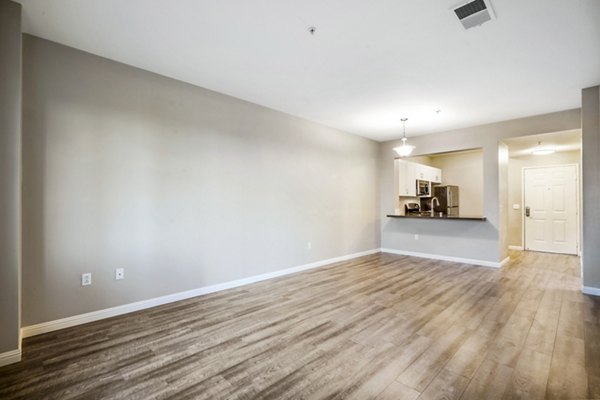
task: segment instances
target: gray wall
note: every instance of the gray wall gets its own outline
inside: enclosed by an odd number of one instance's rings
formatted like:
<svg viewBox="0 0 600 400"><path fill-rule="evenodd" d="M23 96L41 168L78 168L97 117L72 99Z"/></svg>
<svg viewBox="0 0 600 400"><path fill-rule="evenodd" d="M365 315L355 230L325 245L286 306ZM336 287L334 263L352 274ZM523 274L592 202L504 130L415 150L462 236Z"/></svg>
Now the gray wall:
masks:
<svg viewBox="0 0 600 400"><path fill-rule="evenodd" d="M20 348L19 332L20 328L20 228L20 196L21 174L20 167L21 139L21 5L8 1L0 1L0 353Z"/></svg>
<svg viewBox="0 0 600 400"><path fill-rule="evenodd" d="M582 166L583 200L583 244L582 249L583 285L589 287L600 289L600 169L600 85L582 90Z"/></svg>
<svg viewBox="0 0 600 400"><path fill-rule="evenodd" d="M24 199L23 322L24 326L291 267L379 247L378 194L378 143L359 137L27 35L24 39ZM93 272L93 286L81 287L79 281L81 272ZM125 267L125 281L114 281L114 268Z"/></svg>
<svg viewBox="0 0 600 400"><path fill-rule="evenodd" d="M517 157L511 157L509 160L509 171L508 178L509 182L508 189L509 198L508 203L509 222L508 233L508 245L515 246L523 246L522 239L522 217L523 213L522 194L522 169L526 167L530 167L550 165L573 164L580 165L580 156L581 154L579 150L559 152L553 154L541 156L532 155ZM522 207L517 210L512 209L512 204L518 204Z"/></svg>
<svg viewBox="0 0 600 400"><path fill-rule="evenodd" d="M506 138L575 129L581 127L580 110L576 109L531 117L507 121L433 134L408 138L410 143L416 146L415 155L420 155L473 148L483 148L484 214L489 219L485 222L471 221L450 221L410 220L387 218L385 215L394 211L396 200L393 190L394 184L394 174L393 161L395 154L392 149L399 145L399 141L383 142L380 148L380 209L382 236L382 247L400 250L475 259L487 261L500 261L506 249L501 249L499 229L500 228L499 141ZM419 240L414 240L414 233L419 233Z"/></svg>

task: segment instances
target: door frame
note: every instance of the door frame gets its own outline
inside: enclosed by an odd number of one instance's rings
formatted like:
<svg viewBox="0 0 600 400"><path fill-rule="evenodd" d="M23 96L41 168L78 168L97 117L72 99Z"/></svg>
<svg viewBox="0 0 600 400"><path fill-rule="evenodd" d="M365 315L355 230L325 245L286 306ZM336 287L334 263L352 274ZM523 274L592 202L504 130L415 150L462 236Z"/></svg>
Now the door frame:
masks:
<svg viewBox="0 0 600 400"><path fill-rule="evenodd" d="M580 171L579 164L573 163L569 163L565 164L555 164L521 167L521 201L522 209L521 207L522 247L524 251L526 250L525 219L525 170L547 168L574 166L576 171L576 234L576 254L581 257L581 233L580 194L581 189L580 182Z"/></svg>

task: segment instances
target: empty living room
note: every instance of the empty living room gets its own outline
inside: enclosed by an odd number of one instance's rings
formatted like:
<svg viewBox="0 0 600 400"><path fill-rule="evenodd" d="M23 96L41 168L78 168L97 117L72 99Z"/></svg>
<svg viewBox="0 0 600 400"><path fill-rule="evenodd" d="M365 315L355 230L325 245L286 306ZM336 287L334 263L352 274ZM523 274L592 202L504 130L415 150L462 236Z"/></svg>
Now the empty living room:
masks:
<svg viewBox="0 0 600 400"><path fill-rule="evenodd" d="M600 0L383 0L374 2L331 0L0 0L0 400L173 399L374 399L383 400L600 399Z"/></svg>

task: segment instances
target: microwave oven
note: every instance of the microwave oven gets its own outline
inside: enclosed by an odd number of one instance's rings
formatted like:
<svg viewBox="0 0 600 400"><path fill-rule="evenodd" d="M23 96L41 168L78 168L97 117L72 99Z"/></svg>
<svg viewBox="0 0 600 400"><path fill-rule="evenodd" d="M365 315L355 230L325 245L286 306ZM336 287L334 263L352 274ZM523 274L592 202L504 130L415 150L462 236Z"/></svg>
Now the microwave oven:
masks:
<svg viewBox="0 0 600 400"><path fill-rule="evenodd" d="M416 183L416 192L418 197L430 197L431 195L431 182L424 180L417 180Z"/></svg>

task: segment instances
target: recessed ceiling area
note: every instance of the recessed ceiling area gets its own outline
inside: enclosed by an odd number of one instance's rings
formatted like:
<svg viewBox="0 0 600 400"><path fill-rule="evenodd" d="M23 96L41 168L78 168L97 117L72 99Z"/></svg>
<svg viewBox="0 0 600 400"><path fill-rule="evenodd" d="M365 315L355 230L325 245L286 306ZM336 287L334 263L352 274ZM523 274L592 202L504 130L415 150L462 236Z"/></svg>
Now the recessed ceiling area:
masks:
<svg viewBox="0 0 600 400"><path fill-rule="evenodd" d="M540 148L544 148L553 149L557 152L581 150L581 138L582 140L581 130L572 130L520 137L503 140L508 147L510 157L517 157L530 156L535 149Z"/></svg>
<svg viewBox="0 0 600 400"><path fill-rule="evenodd" d="M491 0L496 19L472 29L464 30L451 10L461 3L454 0L383 0L375 2L339 0L324 1L260 0L175 0L169 1L147 0L22 0L25 32L131 65L379 141L399 138L402 133L401 117L407 117L406 133L410 136L581 107L581 88L600 84L600 2L596 0L531 0L527 1Z"/></svg>

